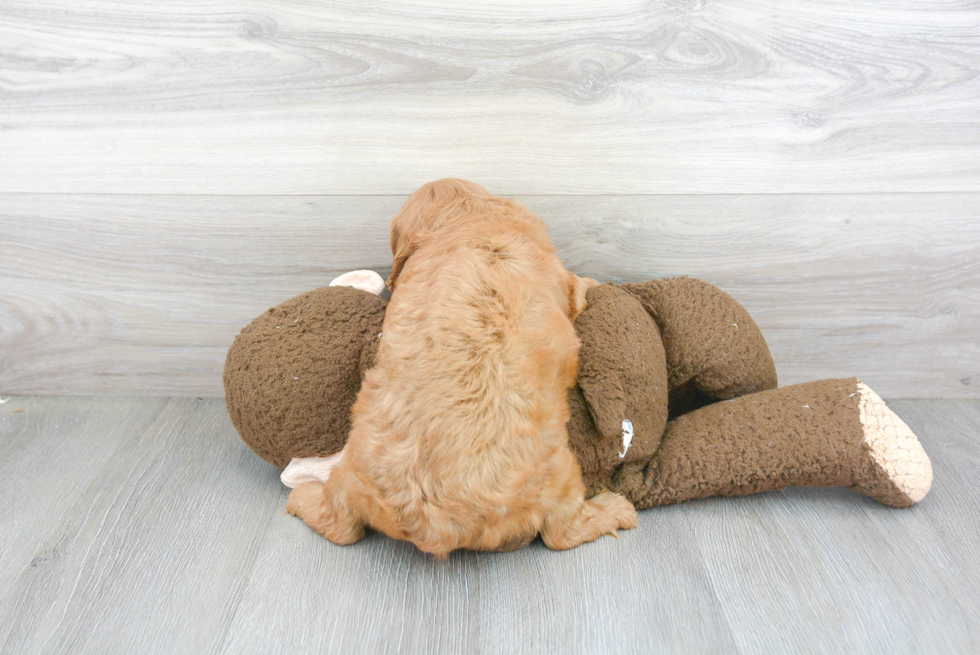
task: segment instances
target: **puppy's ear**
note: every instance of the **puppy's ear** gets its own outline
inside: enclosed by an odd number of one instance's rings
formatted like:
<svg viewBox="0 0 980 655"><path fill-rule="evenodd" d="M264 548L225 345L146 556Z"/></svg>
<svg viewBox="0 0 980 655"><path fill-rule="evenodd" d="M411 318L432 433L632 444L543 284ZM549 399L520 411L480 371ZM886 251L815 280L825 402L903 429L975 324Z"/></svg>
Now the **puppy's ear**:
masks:
<svg viewBox="0 0 980 655"><path fill-rule="evenodd" d="M390 239L391 247L393 255L393 261L392 270L386 283L389 290L394 291L396 282L408 258L414 253L417 248L417 244L415 240L402 235L396 220L391 226Z"/></svg>
<svg viewBox="0 0 980 655"><path fill-rule="evenodd" d="M589 289L599 285L599 283L593 279L580 277L568 271L568 277L569 291L568 295L569 301L569 319L573 321L587 308L587 304L586 294Z"/></svg>

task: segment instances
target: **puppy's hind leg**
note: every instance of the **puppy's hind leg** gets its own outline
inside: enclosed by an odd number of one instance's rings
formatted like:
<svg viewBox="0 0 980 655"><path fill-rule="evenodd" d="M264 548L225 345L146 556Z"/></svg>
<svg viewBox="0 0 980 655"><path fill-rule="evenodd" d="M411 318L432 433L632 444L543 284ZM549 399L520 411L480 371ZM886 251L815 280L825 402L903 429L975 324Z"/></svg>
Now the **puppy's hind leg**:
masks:
<svg viewBox="0 0 980 655"><path fill-rule="evenodd" d="M581 470L573 455L567 449L559 459L552 488L561 490L561 497L544 517L540 531L542 539L549 548L559 550L573 548L583 543L590 542L605 534L617 536L617 529L633 529L637 524L638 517L635 509L629 501L619 494L603 492L588 500L584 499L585 487L581 480Z"/></svg>
<svg viewBox="0 0 980 655"><path fill-rule="evenodd" d="M326 483L310 482L299 485L290 494L285 508L286 512L300 518L316 531L329 540L340 545L348 545L356 542L363 538L366 526L349 502L348 494L335 470Z"/></svg>
<svg viewBox="0 0 980 655"><path fill-rule="evenodd" d="M618 536L617 529L633 529L637 524L637 514L632 504L625 498L619 494L604 492L588 500L568 498L545 517L541 530L541 536L546 546L556 550L570 549L584 543L593 541L603 535Z"/></svg>

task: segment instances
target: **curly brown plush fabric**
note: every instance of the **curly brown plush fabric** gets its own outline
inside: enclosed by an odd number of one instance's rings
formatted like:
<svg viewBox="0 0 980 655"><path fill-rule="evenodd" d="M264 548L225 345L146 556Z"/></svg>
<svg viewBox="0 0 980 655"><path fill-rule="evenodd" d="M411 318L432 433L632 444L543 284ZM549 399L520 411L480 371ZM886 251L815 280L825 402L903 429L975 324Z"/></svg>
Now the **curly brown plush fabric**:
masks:
<svg viewBox="0 0 980 655"><path fill-rule="evenodd" d="M927 494L932 477L931 464L912 432L868 389L853 379L820 381L776 389L775 369L766 343L752 318L734 299L709 284L687 277L619 286L605 285L588 290L589 308L579 316L575 326L580 338L579 385L570 390L569 445L580 463L590 495L606 489L622 493L640 508L717 495L740 495L793 486L846 486L891 506L908 506ZM369 293L346 287L329 287L306 293L268 311L243 330L229 351L224 377L229 414L243 439L258 455L282 467L294 457L327 456L343 449L350 426L350 412L364 372L372 366L387 302ZM624 443L624 419L634 428L631 443Z"/></svg>
<svg viewBox="0 0 980 655"><path fill-rule="evenodd" d="M861 450L863 432L858 413L857 381L831 379L752 394L730 401L715 403L674 419L669 424L659 452L648 464L642 474L643 483L633 480L633 472L622 471L614 487L620 486L629 491L628 497L639 506L647 507L714 495L742 495L791 486L848 486L853 482L854 463Z"/></svg>
<svg viewBox="0 0 980 655"><path fill-rule="evenodd" d="M711 284L692 278L680 277L622 285L623 289L635 295L659 326L666 349L669 383L671 391L670 415L677 416L720 399L728 399L777 386L776 370L767 345L757 325L745 309L729 295Z"/></svg>
<svg viewBox="0 0 980 655"><path fill-rule="evenodd" d="M243 439L259 456L282 468L293 458L329 454L342 449L350 429L350 411L360 387L362 374L372 366L387 302L378 296L350 287L326 287L303 294L270 309L242 330L228 352L224 373L227 407L233 423Z"/></svg>
<svg viewBox="0 0 980 655"><path fill-rule="evenodd" d="M668 419L668 405L675 410L775 386L775 371L767 346L754 322L736 301L713 286L689 277L618 286L609 284L588 290L588 307L574 323L581 342L578 385L570 391L569 445L579 460L590 495L608 487L611 476L623 465L648 461L657 450ZM225 371L226 397L232 420L245 441L260 456L282 467L293 457L327 455L342 449L350 424L349 415L364 371L370 368L384 316L385 300L349 287L327 287L298 296L260 316L237 337L228 354ZM624 420L633 428L629 447L624 442Z"/></svg>
<svg viewBox="0 0 980 655"><path fill-rule="evenodd" d="M570 447L582 466L583 476L591 496L606 486L613 471L624 463L647 461L657 449L667 421L667 382L665 353L658 328L644 308L632 295L613 285L591 288L587 293L588 307L577 319L575 325L580 340L578 385L569 392L571 416L568 426ZM632 435L629 444L624 443L624 424L627 420Z"/></svg>
<svg viewBox="0 0 980 655"><path fill-rule="evenodd" d="M856 378L821 380L752 394L706 406L669 422L658 453L647 463L630 463L616 473L609 488L624 494L640 509L711 496L736 496L796 486L845 486L893 507L913 504L870 455L859 410L860 395Z"/></svg>

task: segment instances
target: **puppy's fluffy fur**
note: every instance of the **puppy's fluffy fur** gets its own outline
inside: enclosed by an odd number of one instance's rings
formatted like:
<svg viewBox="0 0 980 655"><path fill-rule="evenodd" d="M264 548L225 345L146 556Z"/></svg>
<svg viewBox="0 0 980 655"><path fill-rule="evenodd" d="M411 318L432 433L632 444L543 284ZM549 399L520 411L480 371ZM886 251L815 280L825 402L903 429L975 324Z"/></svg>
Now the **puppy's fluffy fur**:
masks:
<svg viewBox="0 0 980 655"><path fill-rule="evenodd" d="M596 283L565 271L540 220L515 201L497 198L472 182L448 179L430 183L413 194L391 224L393 270L388 283L393 292L387 310L375 367L367 373L354 407L352 428L344 455L325 484L307 483L294 489L286 508L334 543L349 544L361 539L367 525L442 558L454 549L507 550L523 546L540 533L547 546L562 550L636 525L636 511L624 497L607 492L585 501L580 467L567 445L567 391L576 379L578 341L571 322L585 307L585 290Z"/></svg>

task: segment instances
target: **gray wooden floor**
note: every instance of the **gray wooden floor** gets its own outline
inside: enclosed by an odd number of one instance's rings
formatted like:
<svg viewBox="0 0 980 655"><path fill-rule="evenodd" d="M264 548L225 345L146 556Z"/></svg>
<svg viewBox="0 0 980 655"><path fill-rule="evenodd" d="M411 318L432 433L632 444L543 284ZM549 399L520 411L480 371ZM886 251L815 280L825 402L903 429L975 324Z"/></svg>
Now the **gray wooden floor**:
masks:
<svg viewBox="0 0 980 655"><path fill-rule="evenodd" d="M878 652L980 652L976 639L980 613L980 490L980 400L904 400L891 404L919 435L934 461L936 479L932 492L917 508L892 510L844 490L793 490L738 499L714 499L642 512L638 529L566 552L551 552L539 543L510 554L456 553L446 562L434 561L408 545L374 534L350 548L331 545L283 511L286 494L275 469L250 452L236 436L220 399L14 397L0 408L0 653L264 652Z"/></svg>

